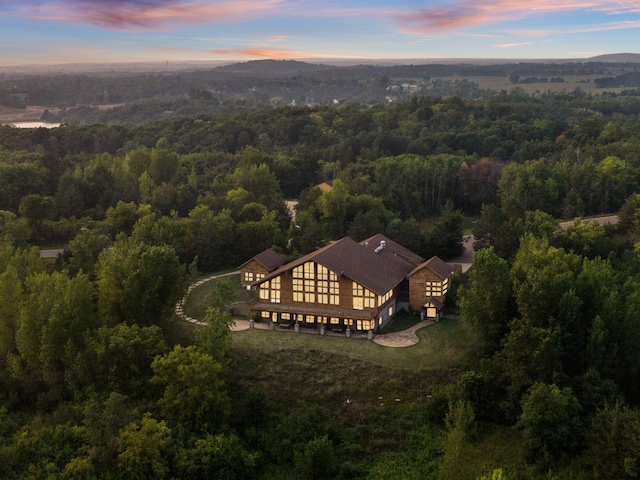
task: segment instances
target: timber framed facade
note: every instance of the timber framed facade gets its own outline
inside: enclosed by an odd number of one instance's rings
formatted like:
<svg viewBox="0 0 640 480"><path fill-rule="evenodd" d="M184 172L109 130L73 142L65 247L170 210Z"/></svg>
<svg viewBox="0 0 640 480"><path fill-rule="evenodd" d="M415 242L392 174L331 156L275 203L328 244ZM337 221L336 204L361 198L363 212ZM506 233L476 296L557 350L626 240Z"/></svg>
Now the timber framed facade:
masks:
<svg viewBox="0 0 640 480"><path fill-rule="evenodd" d="M258 296L250 304L251 310L257 313L262 320L286 326L295 325L311 327L321 326L336 331L352 330L369 331L386 324L399 308L409 307L431 318L438 318L442 310L446 293L454 270L436 256L425 262L423 258L382 235L378 234L360 243L346 237L289 263L277 267L247 285L258 290ZM259 254L241 267L241 273L251 271Z"/></svg>
<svg viewBox="0 0 640 480"><path fill-rule="evenodd" d="M257 255L240 266L240 277L241 285L249 289L250 289L253 284L265 278L270 273L285 263L285 257L270 249L268 249Z"/></svg>

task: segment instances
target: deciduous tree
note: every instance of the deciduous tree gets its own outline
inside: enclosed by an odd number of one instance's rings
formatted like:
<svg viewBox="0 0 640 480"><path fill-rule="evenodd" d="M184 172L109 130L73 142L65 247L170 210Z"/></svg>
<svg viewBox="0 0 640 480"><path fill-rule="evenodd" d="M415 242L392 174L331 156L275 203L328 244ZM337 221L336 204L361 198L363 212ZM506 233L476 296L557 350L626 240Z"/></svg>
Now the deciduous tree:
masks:
<svg viewBox="0 0 640 480"><path fill-rule="evenodd" d="M101 253L97 270L98 297L100 309L109 315L114 324L122 322L147 326L161 323L169 317L177 300L182 296L186 275L185 268L180 264L173 248L166 245L152 246L142 243L137 244L130 239L120 238L112 249Z"/></svg>
<svg viewBox="0 0 640 480"><path fill-rule="evenodd" d="M580 445L584 434L580 416L581 407L570 388L561 388L554 384L535 383L522 400L522 414L519 419L518 426L522 430L523 445L526 454L529 459L543 468L548 468L566 452L570 451Z"/></svg>
<svg viewBox="0 0 640 480"><path fill-rule="evenodd" d="M165 355L156 357L152 364L154 375L152 382L162 387L164 392L158 404L165 418L172 424L178 426L185 432L205 432L212 433L219 430L227 421L229 410L229 399L225 390L222 375L222 365L214 360L210 354L204 353L194 346L182 347L178 345L172 351Z"/></svg>

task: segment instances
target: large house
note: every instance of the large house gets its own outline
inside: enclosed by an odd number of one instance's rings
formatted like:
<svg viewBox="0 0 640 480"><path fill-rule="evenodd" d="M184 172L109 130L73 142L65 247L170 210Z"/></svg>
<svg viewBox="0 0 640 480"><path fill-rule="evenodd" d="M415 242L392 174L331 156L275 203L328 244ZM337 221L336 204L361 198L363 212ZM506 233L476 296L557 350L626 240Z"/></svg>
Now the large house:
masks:
<svg viewBox="0 0 640 480"><path fill-rule="evenodd" d="M258 290L258 296L250 305L251 310L258 313L263 320L285 325L298 324L305 326L323 325L334 330L348 329L363 331L369 331L385 324L399 308L409 307L429 318L439 318L454 270L436 256L427 261L421 257L380 234L359 243L345 237L298 259L273 269L251 283L251 269L265 253L258 255L241 267L241 277L245 283Z"/></svg>

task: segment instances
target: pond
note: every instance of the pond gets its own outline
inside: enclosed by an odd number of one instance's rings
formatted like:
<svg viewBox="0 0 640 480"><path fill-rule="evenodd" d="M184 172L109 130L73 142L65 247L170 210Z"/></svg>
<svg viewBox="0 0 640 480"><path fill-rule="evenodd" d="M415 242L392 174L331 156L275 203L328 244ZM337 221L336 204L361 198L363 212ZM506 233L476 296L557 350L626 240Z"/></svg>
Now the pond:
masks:
<svg viewBox="0 0 640 480"><path fill-rule="evenodd" d="M42 128L40 127L49 128L57 128L62 124L58 123L33 122L17 122L9 124L18 128Z"/></svg>

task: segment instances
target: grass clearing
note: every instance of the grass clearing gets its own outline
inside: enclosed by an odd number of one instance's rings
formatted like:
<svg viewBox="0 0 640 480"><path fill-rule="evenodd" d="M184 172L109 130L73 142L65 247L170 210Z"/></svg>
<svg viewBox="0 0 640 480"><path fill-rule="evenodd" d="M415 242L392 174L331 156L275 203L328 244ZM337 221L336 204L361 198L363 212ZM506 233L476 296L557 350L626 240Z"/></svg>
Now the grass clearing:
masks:
<svg viewBox="0 0 640 480"><path fill-rule="evenodd" d="M234 333L232 337L232 349L240 351L254 350L269 355L290 352L300 352L307 355L310 367L315 364L314 357L319 352L346 357L373 365L394 369L415 370L435 370L451 368L462 358L467 345L467 339L460 321L445 319L436 324L416 331L420 341L411 347L397 348L384 347L364 338L352 338L314 335L301 333L252 329Z"/></svg>
<svg viewBox="0 0 640 480"><path fill-rule="evenodd" d="M186 315L192 318L200 320L204 320L207 308L210 306L213 292L217 283L224 280L230 281L236 292L236 301L248 301L255 297L255 292L244 289L240 283L240 274L234 274L209 281L193 289L188 296L184 305L183 310ZM229 272L220 272L216 274L223 274Z"/></svg>
<svg viewBox="0 0 640 480"><path fill-rule="evenodd" d="M340 449L352 449L364 472L384 454L410 452L407 457L413 459L414 432L428 424L433 417L438 423L447 411L442 392L455 376L456 368L465 354L467 342L461 321L445 319L438 323L418 330L419 344L404 348L383 347L365 338L311 334L302 332L253 329L232 333L231 360L227 381L233 405L241 409L251 397L248 392L260 399L260 404L253 405L257 421L253 420L252 429L264 428L268 432L278 429L270 443L277 442L281 436L304 439L298 449L312 438L328 434ZM261 425L265 412L279 412L280 426ZM428 427L430 434L439 435L439 424ZM269 478L288 478L278 470ZM439 454L431 452L426 456Z"/></svg>

